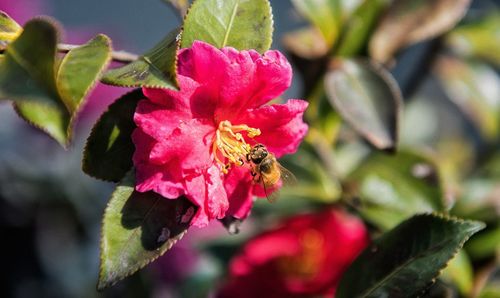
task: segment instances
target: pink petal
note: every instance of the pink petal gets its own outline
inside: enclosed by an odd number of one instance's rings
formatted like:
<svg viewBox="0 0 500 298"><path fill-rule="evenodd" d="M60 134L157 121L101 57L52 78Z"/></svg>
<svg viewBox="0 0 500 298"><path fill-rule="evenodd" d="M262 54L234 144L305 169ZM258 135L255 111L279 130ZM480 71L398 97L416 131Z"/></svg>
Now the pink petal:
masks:
<svg viewBox="0 0 500 298"><path fill-rule="evenodd" d="M202 99L205 105L216 106L215 115L216 122L224 120L233 120L243 110L260 106L282 94L290 85L292 74L291 66L283 55L277 51L268 51L262 56L253 50L247 51L238 51L233 48L225 48L221 50L201 41L195 41L190 49L185 49L180 52L178 61L178 74L190 77L202 86L204 96L195 98L196 102L200 104ZM197 106L192 100L191 107Z"/></svg>
<svg viewBox="0 0 500 298"><path fill-rule="evenodd" d="M185 122L181 122L172 132L169 136L157 142L151 150L150 157L150 162L157 164L164 164L176 159L180 164L182 169L207 169L213 162L211 154L212 146L215 130L213 123L203 119L192 119Z"/></svg>
<svg viewBox="0 0 500 298"><path fill-rule="evenodd" d="M191 224L199 227L203 227L207 226L210 220L223 218L225 215L229 205L225 191L222 182L219 169L215 165L198 174L194 173L185 177L185 187L188 191L186 197L199 207L197 213L192 220Z"/></svg>
<svg viewBox="0 0 500 298"><path fill-rule="evenodd" d="M255 142L264 144L269 150L279 158L285 154L290 154L295 152L306 134L309 127L302 120L304 111L307 107L308 103L302 100L290 100L284 104L277 104L264 106L254 109L250 109L241 115L236 123L246 124L251 127L259 128L262 134L254 139Z"/></svg>
<svg viewBox="0 0 500 298"><path fill-rule="evenodd" d="M224 185L229 201L229 208L227 214L239 219L243 219L247 217L253 204L253 197L252 192L253 186L252 177L248 168L242 167L235 167L225 176Z"/></svg>
<svg viewBox="0 0 500 298"><path fill-rule="evenodd" d="M182 183L182 177L178 163L174 162L168 167L155 165L150 163L149 158L150 151L156 141L139 129L136 129L132 135L132 139L136 147L136 150L133 156L133 160L136 172L136 190L142 192L153 191L167 198L174 199L186 193Z"/></svg>
<svg viewBox="0 0 500 298"><path fill-rule="evenodd" d="M182 121L185 121L191 118L189 114L182 110L167 109L163 106L153 103L148 100L142 100L138 103L134 117L134 121L139 128L145 133L157 140L160 141L164 139L170 135L174 129L178 127Z"/></svg>

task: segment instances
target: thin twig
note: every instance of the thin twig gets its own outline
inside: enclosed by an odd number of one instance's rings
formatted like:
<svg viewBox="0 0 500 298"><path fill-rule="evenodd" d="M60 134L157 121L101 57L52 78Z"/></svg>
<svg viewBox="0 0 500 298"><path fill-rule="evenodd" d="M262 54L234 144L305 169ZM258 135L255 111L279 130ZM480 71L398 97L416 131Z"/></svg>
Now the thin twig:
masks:
<svg viewBox="0 0 500 298"><path fill-rule="evenodd" d="M114 51L111 53L111 57L113 61L126 64L134 61L138 59L140 56L135 54L124 51ZM64 44L60 43L62 44L58 44L58 52L63 53L67 53L71 50L79 46L80 45ZM4 53L7 45L0 44L0 54Z"/></svg>
<svg viewBox="0 0 500 298"><path fill-rule="evenodd" d="M112 60L116 62L125 63L129 63L134 61L138 59L140 55L138 55L124 51L113 51L111 54ZM77 47L80 45L76 45L60 43L59 45L58 43L58 52L63 53L67 53L71 50Z"/></svg>

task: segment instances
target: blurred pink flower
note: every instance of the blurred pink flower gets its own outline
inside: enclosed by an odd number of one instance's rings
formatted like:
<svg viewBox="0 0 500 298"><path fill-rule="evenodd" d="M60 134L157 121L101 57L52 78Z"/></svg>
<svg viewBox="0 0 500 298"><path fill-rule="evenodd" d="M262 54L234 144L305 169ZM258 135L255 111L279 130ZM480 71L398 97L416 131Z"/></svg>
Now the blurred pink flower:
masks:
<svg viewBox="0 0 500 298"><path fill-rule="evenodd" d="M361 220L343 211L334 209L318 213L295 216L283 222L276 228L263 233L246 243L239 254L234 257L230 264L228 281L222 287L216 297L222 298L231 297L248 298L259 297L263 298L268 297L278 298L285 297L311 297L326 296L333 297L337 286L343 273L356 257L369 244L369 236L366 228Z"/></svg>
<svg viewBox="0 0 500 298"><path fill-rule="evenodd" d="M181 91L144 88L144 93L148 99L139 102L134 118L138 127L132 135L136 150L133 158L136 171L137 190L141 192L152 191L172 200L184 195L199 207L191 224L201 227L206 226L210 220L231 215L237 218L245 218L251 209L254 192L250 168L243 162L252 144L263 143L276 157L295 152L307 131L307 125L301 120L308 103L301 100L290 100L284 104L264 105L281 94L290 86L292 73L291 66L279 51L269 51L262 55L254 51L239 51L229 47L220 50L204 42L196 41L191 48L180 50L178 57L178 77Z"/></svg>

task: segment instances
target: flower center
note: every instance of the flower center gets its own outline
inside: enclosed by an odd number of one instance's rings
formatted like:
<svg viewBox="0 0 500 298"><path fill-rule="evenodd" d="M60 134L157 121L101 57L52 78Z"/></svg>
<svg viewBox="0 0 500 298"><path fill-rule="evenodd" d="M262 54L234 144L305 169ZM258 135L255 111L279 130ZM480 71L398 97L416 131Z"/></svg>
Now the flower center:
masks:
<svg viewBox="0 0 500 298"><path fill-rule="evenodd" d="M300 238L301 251L297 255L289 256L285 256L278 259L278 268L285 276L297 278L306 278L306 279L314 277L317 273L320 267L323 257L323 249L324 239L322 234L316 230L312 229L309 229L302 234Z"/></svg>
<svg viewBox="0 0 500 298"><path fill-rule="evenodd" d="M251 146L245 142L242 132L246 132L248 138L253 138L260 135L261 133L259 129L249 127L246 125L232 125L230 121L225 120L220 122L218 127L213 145L213 152L215 160L221 165L221 169L223 173L227 173L232 164L239 166L242 166L245 162L247 154L251 151ZM222 161L227 158L226 162Z"/></svg>

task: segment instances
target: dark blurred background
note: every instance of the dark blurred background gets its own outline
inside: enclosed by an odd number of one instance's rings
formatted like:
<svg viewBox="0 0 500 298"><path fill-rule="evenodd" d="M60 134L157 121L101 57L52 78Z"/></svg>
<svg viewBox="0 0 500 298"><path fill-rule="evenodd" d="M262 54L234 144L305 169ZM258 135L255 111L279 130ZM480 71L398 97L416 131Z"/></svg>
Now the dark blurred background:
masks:
<svg viewBox="0 0 500 298"><path fill-rule="evenodd" d="M9 103L0 102L0 226L2 261L0 297L9 297L195 297L204 295L223 270L210 255L196 250L206 241L227 234L219 223L213 223L211 228L202 232L195 231L152 266L102 293L96 292L95 287L98 275L100 224L103 211L113 187L111 183L100 182L84 175L81 169L81 151L92 124L105 107L126 90L107 86L99 86L90 99L80 119L74 145L66 152L52 139L30 127L17 117ZM64 42L81 43L98 33L104 33L111 37L115 49L141 53L152 46L180 21L173 11L160 0L94 0L80 1L58 0L0 0L0 8L22 24L31 17L42 14L52 16L63 25L65 33ZM412 81L422 75L420 67L434 46L430 41L410 48L402 54L397 68L393 71L403 90L413 97L421 97L438 102L437 107L444 106L441 110L446 111L450 106L431 80L413 90ZM303 26L305 22L292 8L290 1L272 0L275 25L273 48L282 49L281 38L284 33ZM496 8L500 1L474 0L467 18ZM466 125L452 113L443 112L441 119L452 129L457 125ZM292 88L286 93L285 98L301 97L300 81L296 77ZM426 124L432 130L433 120ZM251 221L242 228L250 229Z"/></svg>

